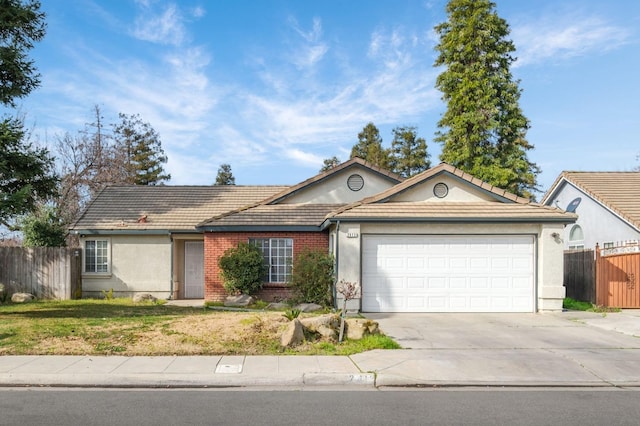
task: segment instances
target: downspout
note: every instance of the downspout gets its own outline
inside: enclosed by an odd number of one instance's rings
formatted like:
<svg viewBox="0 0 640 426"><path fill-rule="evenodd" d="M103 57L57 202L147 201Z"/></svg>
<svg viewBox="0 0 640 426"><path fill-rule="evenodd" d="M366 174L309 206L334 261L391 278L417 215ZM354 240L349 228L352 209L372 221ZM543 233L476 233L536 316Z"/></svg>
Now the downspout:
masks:
<svg viewBox="0 0 640 426"><path fill-rule="evenodd" d="M171 262L170 271L170 292L169 296L167 300L171 300L173 299L174 287L174 240L172 234L170 234L170 252L171 250L170 259L170 264Z"/></svg>
<svg viewBox="0 0 640 426"><path fill-rule="evenodd" d="M337 296L337 285L338 281L339 263L339 245L340 237L339 239L340 223L338 219L336 227L336 237L335 260L336 268L335 275L333 289L332 288L333 293L334 309L338 309Z"/></svg>

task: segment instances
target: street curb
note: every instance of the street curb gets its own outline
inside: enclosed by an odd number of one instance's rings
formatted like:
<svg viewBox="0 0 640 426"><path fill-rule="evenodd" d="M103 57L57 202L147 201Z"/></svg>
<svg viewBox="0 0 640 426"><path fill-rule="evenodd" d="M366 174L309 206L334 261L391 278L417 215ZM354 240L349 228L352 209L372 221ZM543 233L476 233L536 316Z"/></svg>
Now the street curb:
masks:
<svg viewBox="0 0 640 426"><path fill-rule="evenodd" d="M499 380L492 381L446 380L417 380L401 376L385 374L378 374L376 381L376 387L403 387L426 388L450 388L473 387L507 387L538 388L607 388L640 387L640 382L635 381L625 382L611 382L603 380L583 381L542 381L528 380L530 381L516 380L509 381Z"/></svg>
<svg viewBox="0 0 640 426"><path fill-rule="evenodd" d="M112 388L219 388L264 387L344 386L355 387L375 387L375 374L317 373L305 373L301 374L255 377L257 376L229 376L203 377L199 375L187 376L183 375L173 378L166 375L101 375L83 374L71 375L49 374L0 374L0 387L55 387Z"/></svg>
<svg viewBox="0 0 640 426"><path fill-rule="evenodd" d="M303 383L306 385L311 385L315 386L322 385L347 385L368 386L375 387L375 375L371 373L350 374L338 373L303 373Z"/></svg>

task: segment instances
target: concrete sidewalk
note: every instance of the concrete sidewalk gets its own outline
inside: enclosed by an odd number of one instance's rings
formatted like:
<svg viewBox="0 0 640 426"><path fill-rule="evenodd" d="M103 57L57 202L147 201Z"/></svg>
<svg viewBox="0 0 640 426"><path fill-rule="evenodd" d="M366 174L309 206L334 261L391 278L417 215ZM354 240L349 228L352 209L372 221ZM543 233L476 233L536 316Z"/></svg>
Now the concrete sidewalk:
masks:
<svg viewBox="0 0 640 426"><path fill-rule="evenodd" d="M617 314L568 313L556 314L405 314L375 315L382 329L408 349L371 351L351 356L199 356L126 357L122 356L0 356L0 386L141 387L284 387L289 388L328 387L371 389L388 386L426 386L569 387L640 387L640 340L634 332L640 324L640 311Z"/></svg>
<svg viewBox="0 0 640 426"><path fill-rule="evenodd" d="M374 386L375 375L371 373L362 373L349 357L343 356L162 356L158 357L90 356L2 356L0 360L0 386L64 386L97 387L229 387L276 386L298 387L327 385L342 386Z"/></svg>

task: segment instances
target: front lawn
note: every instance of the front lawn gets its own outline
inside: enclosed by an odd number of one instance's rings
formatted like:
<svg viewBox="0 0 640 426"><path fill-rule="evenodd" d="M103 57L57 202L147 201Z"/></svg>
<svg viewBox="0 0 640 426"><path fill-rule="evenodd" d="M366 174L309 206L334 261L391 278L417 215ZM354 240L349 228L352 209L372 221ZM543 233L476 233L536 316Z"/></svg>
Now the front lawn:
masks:
<svg viewBox="0 0 640 426"><path fill-rule="evenodd" d="M224 312L203 308L192 308L162 305L149 303L135 304L129 299L98 300L85 299L66 301L41 301L24 304L0 304L0 355L24 355L28 354L69 355L237 355L299 354L304 355L348 355L373 349L393 349L399 346L386 336L370 336L360 341L347 341L339 344L325 341L309 341L296 348L282 351L279 344L281 332L288 322L281 312Z"/></svg>

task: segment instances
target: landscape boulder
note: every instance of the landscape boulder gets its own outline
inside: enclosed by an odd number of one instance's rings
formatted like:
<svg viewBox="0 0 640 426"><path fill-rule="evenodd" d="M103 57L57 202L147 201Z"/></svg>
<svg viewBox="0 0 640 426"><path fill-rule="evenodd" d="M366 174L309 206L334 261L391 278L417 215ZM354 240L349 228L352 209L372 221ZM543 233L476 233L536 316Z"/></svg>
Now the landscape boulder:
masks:
<svg viewBox="0 0 640 426"><path fill-rule="evenodd" d="M33 294L27 293L14 293L11 298L12 303L26 303L35 300L35 296Z"/></svg>
<svg viewBox="0 0 640 426"><path fill-rule="evenodd" d="M379 334L379 328L378 323L369 319L363 318L347 318L345 325L346 338L354 340L359 340L368 335Z"/></svg>
<svg viewBox="0 0 640 426"><path fill-rule="evenodd" d="M313 317L304 318L300 320L304 328L311 332L320 334L323 337L335 340L337 339L340 322L339 316L336 314L327 314L329 315L324 315Z"/></svg>
<svg viewBox="0 0 640 426"><path fill-rule="evenodd" d="M240 295L232 296L228 296L224 302L224 306L231 307L245 307L254 303L255 299L251 296L242 294Z"/></svg>
<svg viewBox="0 0 640 426"><path fill-rule="evenodd" d="M304 341L304 334L303 327L300 321L296 318L291 321L281 337L281 345L283 348L296 346Z"/></svg>
<svg viewBox="0 0 640 426"><path fill-rule="evenodd" d="M268 310L280 310L287 309L289 305L287 303L281 302L273 302L268 304L265 309Z"/></svg>
<svg viewBox="0 0 640 426"><path fill-rule="evenodd" d="M149 293L138 293L133 296L133 302L135 303L139 303L148 301L153 302L155 303L158 299Z"/></svg>
<svg viewBox="0 0 640 426"><path fill-rule="evenodd" d="M297 309L301 311L306 313L311 312L322 310L323 308L322 306L314 303L302 303L294 307Z"/></svg>

